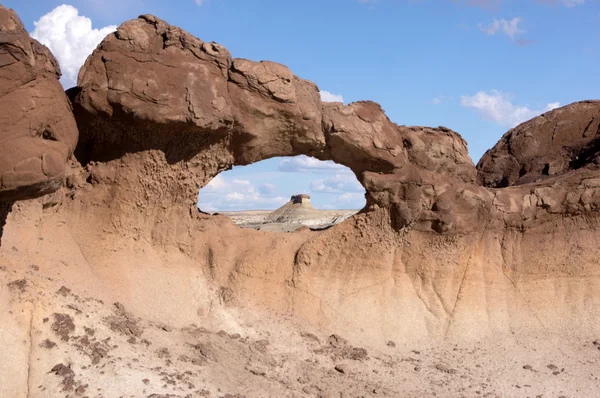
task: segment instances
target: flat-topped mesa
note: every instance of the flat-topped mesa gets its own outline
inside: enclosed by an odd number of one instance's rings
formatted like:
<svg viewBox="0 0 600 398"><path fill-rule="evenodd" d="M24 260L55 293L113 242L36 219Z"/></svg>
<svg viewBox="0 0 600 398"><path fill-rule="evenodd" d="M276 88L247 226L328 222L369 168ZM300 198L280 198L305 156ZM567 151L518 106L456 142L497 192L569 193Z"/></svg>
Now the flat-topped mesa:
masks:
<svg viewBox="0 0 600 398"><path fill-rule="evenodd" d="M309 227L322 228L331 226L341 222L347 218L357 213L359 210L319 210L314 208L310 202L310 196L305 194L291 195L290 201L267 215L263 222L265 225L272 224L295 224L299 227L303 225Z"/></svg>
<svg viewBox="0 0 600 398"><path fill-rule="evenodd" d="M265 222L279 223L284 222L299 222L305 219L319 218L319 211L312 206L310 202L310 196L303 194L291 196L291 199L285 204L268 215Z"/></svg>
<svg viewBox="0 0 600 398"><path fill-rule="evenodd" d="M295 195L292 195L291 198L291 202L295 204L310 204L310 196L306 194L299 194Z"/></svg>

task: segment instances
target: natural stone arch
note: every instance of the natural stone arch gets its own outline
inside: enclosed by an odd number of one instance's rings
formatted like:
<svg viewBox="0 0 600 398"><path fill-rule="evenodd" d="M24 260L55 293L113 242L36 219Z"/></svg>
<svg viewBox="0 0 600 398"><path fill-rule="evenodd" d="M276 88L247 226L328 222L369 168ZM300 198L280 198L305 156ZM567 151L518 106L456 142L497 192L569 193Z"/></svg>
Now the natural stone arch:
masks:
<svg viewBox="0 0 600 398"><path fill-rule="evenodd" d="M149 204L154 200L189 204L196 190L220 172L234 165L244 165L276 156L310 155L323 160L329 159L352 169L367 191L367 207L383 207L393 210L394 224L400 227L410 224L431 230L431 225L444 225L445 230L458 225L446 207L433 205L442 192L475 183L476 173L463 138L446 128L406 127L392 123L377 103L366 101L353 103L347 106L340 103L321 103L317 85L293 75L287 67L269 61L257 62L232 58L225 48L215 43L204 42L153 16L146 15L125 23L103 41L86 62L80 73L78 87L70 92L81 136L76 155L82 163L119 159L125 161L136 154L136 164L143 164L150 174L135 191Z"/></svg>
<svg viewBox="0 0 600 398"><path fill-rule="evenodd" d="M83 136L77 155L85 168L75 167L68 179L68 194L54 217L41 231L56 231L81 252L87 264L108 275L105 280L121 280L119 270L154 271L161 282L167 279L166 267L176 266L202 272L227 306L251 301L255 308L275 309L325 322L365 340L437 338L508 334L522 327L535 332L537 321L549 319L545 326L561 329L588 327L597 334L596 325L588 321L598 317L597 284L589 277L597 274L597 171L579 169L537 184L493 190L473 184L474 171L463 140L447 128L401 127L390 122L375 103L320 104L316 87L291 76L277 64L240 62L220 56L222 47L201 42L155 18L147 16L124 24L116 35L111 35L88 61L78 89L71 92ZM369 208L349 223L315 234L304 231L276 241L260 231L241 231L219 217L210 218L196 212L192 203L197 186L233 164L247 164L266 157L290 153L310 153L351 166L369 191ZM178 310L160 305L178 291L186 290L187 277L176 289L163 284L151 291L143 273L133 273L127 290L140 313L180 314L199 301L193 294ZM48 236L34 248L48 248L65 247L55 236ZM301 97L314 104L306 106L317 113L304 113ZM568 278L579 279L575 290ZM125 254L117 262L111 253ZM577 265L568 257L577 253ZM99 283L98 275L85 274ZM140 259L131 253L148 253ZM576 290L581 296L564 293Z"/></svg>

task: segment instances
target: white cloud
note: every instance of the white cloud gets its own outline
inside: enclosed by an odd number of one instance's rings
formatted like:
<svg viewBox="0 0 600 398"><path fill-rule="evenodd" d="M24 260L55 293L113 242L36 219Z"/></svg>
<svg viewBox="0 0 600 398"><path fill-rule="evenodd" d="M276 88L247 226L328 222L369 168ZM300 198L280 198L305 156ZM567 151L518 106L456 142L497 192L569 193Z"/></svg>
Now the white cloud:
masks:
<svg viewBox="0 0 600 398"><path fill-rule="evenodd" d="M204 188L203 186L203 190L211 192L219 192L223 190L224 190L227 185L222 176L220 175L216 175Z"/></svg>
<svg viewBox="0 0 600 398"><path fill-rule="evenodd" d="M243 202L246 197L247 196L239 192L232 192L225 195L225 201L228 202Z"/></svg>
<svg viewBox="0 0 600 398"><path fill-rule="evenodd" d="M365 198L363 193L347 192L349 193L344 193L337 197L334 201L334 208L342 209L343 208L348 209L363 208L365 203Z"/></svg>
<svg viewBox="0 0 600 398"><path fill-rule="evenodd" d="M332 161L321 161L317 159L303 155L282 160L278 167L278 171L287 172L310 172L315 173L332 172L351 172L348 168L342 165L337 164Z"/></svg>
<svg viewBox="0 0 600 398"><path fill-rule="evenodd" d="M275 186L271 184L262 184L273 188L273 192L269 193L262 192L262 185L258 192L249 180L234 179L229 181L218 174L204 187L200 191L198 197L198 205L201 210L210 212L221 211L272 209L279 207L287 202L290 199L282 196L275 196Z"/></svg>
<svg viewBox="0 0 600 398"><path fill-rule="evenodd" d="M527 106L521 106L513 104L509 95L493 89L490 93L480 91L472 96L461 96L461 106L474 109L486 118L508 127L513 127L542 113L559 107L560 103L556 102L547 104L545 108L540 110L531 109Z"/></svg>
<svg viewBox="0 0 600 398"><path fill-rule="evenodd" d="M526 31L520 27L522 20L520 17L516 17L509 21L503 19L499 20L495 18L492 23L486 26L478 24L479 29L483 32L489 35L494 35L500 32L508 36L511 40L515 40L515 37L520 34L526 33Z"/></svg>
<svg viewBox="0 0 600 398"><path fill-rule="evenodd" d="M75 7L68 5L60 5L34 23L35 30L30 35L49 48L57 59L60 65L63 76L61 80L64 87L68 88L76 85L77 76L80 68L86 59L103 39L110 33L115 31L117 27L113 25L98 29L92 29L92 21L88 18L80 15Z"/></svg>
<svg viewBox="0 0 600 398"><path fill-rule="evenodd" d="M355 192L364 193L365 191L363 186L361 185L353 174L347 173L349 174L337 174L331 177L324 179L315 180L311 182L310 187L312 192L326 193L333 194L348 192Z"/></svg>
<svg viewBox="0 0 600 398"><path fill-rule="evenodd" d="M196 5L201 6L203 4L203 0L194 0Z"/></svg>
<svg viewBox="0 0 600 398"><path fill-rule="evenodd" d="M344 103L343 97L341 95L333 94L327 91L321 90L320 92L321 100L324 102L340 102Z"/></svg>

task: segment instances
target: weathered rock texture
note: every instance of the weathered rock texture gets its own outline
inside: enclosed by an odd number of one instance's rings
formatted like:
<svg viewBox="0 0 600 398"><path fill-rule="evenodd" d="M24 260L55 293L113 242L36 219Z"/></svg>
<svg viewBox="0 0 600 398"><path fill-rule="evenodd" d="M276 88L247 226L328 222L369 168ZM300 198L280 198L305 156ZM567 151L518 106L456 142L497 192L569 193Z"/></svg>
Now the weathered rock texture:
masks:
<svg viewBox="0 0 600 398"><path fill-rule="evenodd" d="M600 101L582 101L547 112L508 131L497 144L484 155L477 166L479 179L486 187L502 187L524 184L584 167L591 167L595 169L600 161Z"/></svg>
<svg viewBox="0 0 600 398"><path fill-rule="evenodd" d="M11 10L0 5L0 110L0 191L0 201L10 201L35 197L55 191L61 186L65 175L65 166L76 145L78 133L69 102L59 82L60 70L55 58L47 48L29 36L17 15Z"/></svg>
<svg viewBox="0 0 600 398"><path fill-rule="evenodd" d="M562 317L579 323L581 314L599 314L596 298L574 311L572 297L561 293L567 280L591 295L599 274L594 243L600 176L590 168L565 166L565 172L537 183L496 190L480 186L464 140L448 128L407 127L393 124L375 102L359 102L348 105L320 102L317 86L293 75L286 67L273 63L233 59L221 45L204 42L150 15L127 22L100 44L80 73L78 88L71 93L81 138L76 155L84 166L76 207L85 213L85 228L97 222L99 230L114 230L124 236L145 236L145 241L163 248L174 246L208 270L212 283L232 291L240 301L254 300L262 306L337 325L354 325L358 336L370 334L357 326L356 312L363 314L361 322L380 326L381 334L398 337L480 335L496 330L546 324ZM308 239L308 231L284 240L259 232L225 228L227 220L200 215L195 208L197 190L222 170L272 157L307 154L349 166L366 189L367 204L361 215ZM569 126L581 117L567 107L551 112L555 126ZM551 306L537 304L541 296L563 300ZM546 114L528 123L536 125L551 117ZM528 291L534 278L547 281ZM256 280L264 272L280 275ZM567 143L571 133L558 131ZM270 291L268 298L255 292ZM591 102L574 107L596 106Z"/></svg>
<svg viewBox="0 0 600 398"><path fill-rule="evenodd" d="M389 120L379 105L369 101L350 104L321 104L317 86L293 75L286 67L273 63L233 59L221 45L203 42L155 17L143 16L120 26L116 33L109 35L88 59L71 96L81 139L60 200L17 202L7 220L0 259L8 259L7 269L39 263L53 272L49 277L105 302L122 302L132 314L120 316L116 329L132 333L127 323L138 318L181 328L193 325L216 325L230 332L258 333L252 327L281 328L290 320L322 331L341 332L351 341L385 351L388 340L407 345L469 341L516 341L533 336L555 348L557 342L577 341L580 348L600 334L600 272L598 261L600 178L591 156L579 156L577 163L560 163L550 146L518 159L516 149L494 149L491 153L508 153L526 166L527 173L537 175L540 165L556 161L555 172L545 178L500 189L488 188L503 180L504 163L481 165L479 177L462 138L450 129L398 126ZM227 217L202 214L196 208L197 190L222 170L272 157L307 154L349 166L366 189L367 204L361 213L325 231L300 230L286 235L237 228ZM528 122L534 127L552 117L557 137L564 133L564 147L592 148L594 144L570 141L570 128L581 120L580 113L566 107ZM12 342L32 341L33 329L49 330L32 316L27 327L15 316L16 327L4 335L13 357L23 358L23 350ZM8 370L17 376L27 374L27 361ZM8 308L12 295L0 292L0 305ZM218 355L207 347L197 348L206 358ZM444 396L461 395L464 391L437 391ZM449 367L435 366L445 374L455 374ZM183 355L168 360L174 363L191 357ZM511 395L515 390L500 389L498 395ZM556 396L562 388L545 387ZM336 372L351 372L343 363ZM37 381L40 370L27 379ZM597 105L576 104L574 109ZM532 135L546 130L529 129ZM540 160L549 153L552 161ZM24 285L17 280L14 291Z"/></svg>
<svg viewBox="0 0 600 398"><path fill-rule="evenodd" d="M170 201L194 204L198 187L204 185L219 172L234 165L242 165L276 156L309 155L324 159L331 159L352 169L367 188L369 206L403 207L395 213L399 224L420 221L421 214L426 213L427 222L419 227L428 229L431 222L442 225L453 222L451 214L441 208L431 213L429 201L436 195L426 181L434 178L445 179L447 186L476 182L476 172L467 152L467 146L459 135L446 128L405 127L391 123L377 103L360 101L346 107L341 104L321 104L317 86L294 76L287 67L271 62L256 62L232 58L227 50L218 44L204 42L152 16L143 16L124 24L102 42L80 72L79 87L72 94L81 135L77 156L83 163L117 159L128 153L152 152L170 166L154 170L154 180L161 180L168 184L147 184L143 197L161 201L165 195L171 195ZM163 178L159 175L169 171L178 177Z"/></svg>

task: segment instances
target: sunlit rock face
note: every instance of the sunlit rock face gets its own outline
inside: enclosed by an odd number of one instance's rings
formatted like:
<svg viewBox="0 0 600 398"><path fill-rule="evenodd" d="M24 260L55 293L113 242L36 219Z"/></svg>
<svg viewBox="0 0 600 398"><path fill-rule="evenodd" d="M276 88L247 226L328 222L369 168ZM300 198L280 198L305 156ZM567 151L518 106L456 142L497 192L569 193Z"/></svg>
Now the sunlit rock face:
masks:
<svg viewBox="0 0 600 398"><path fill-rule="evenodd" d="M556 281L565 273L597 272L592 251L584 250L576 272L561 255L545 256L556 246L551 239L558 239L567 248L584 224L570 223L557 235L553 228L572 215L595 223L598 195L594 195L594 168L570 167L546 180L499 190L482 185L468 153L467 146L459 134L445 127L400 126L390 121L377 103L365 101L349 104L321 103L317 86L292 74L287 67L271 62L255 62L233 58L223 46L202 41L155 17L147 15L125 23L102 42L81 71L78 88L70 92L81 137L76 153L102 201L111 205L111 221L134 234L150 230L149 239L164 246L185 240L188 254L213 264L222 256L221 265L233 261L228 244L242 244L248 267L262 267L251 260L256 247L246 247L245 238L225 239L217 230L209 237L188 232L225 218L196 215L196 192L222 170L276 156L310 155L350 167L366 190L367 205L360 213L297 246L277 243L278 251L256 254L259 263L273 255L293 269L295 287L310 292L304 307L292 310L307 314L319 306L310 300L335 300L332 293L309 281L339 277L339 290L348 291L370 281L391 281L380 291L368 290L365 294L382 300L381 311L365 311L374 324L385 324L413 335L417 329L398 324L394 308L427 308L426 313L412 312L421 334L436 336L509 327L512 318L503 316L496 299L518 300L518 284L536 274ZM571 118L582 119L566 107L553 111L557 126L569 126ZM477 301L493 294L486 317L472 316ZM338 304L334 304L337 320L350 321ZM487 289L498 284L507 288L501 292ZM528 122L536 125L549 116L545 115ZM285 303L288 292L282 287L280 300ZM484 274L485 283L469 283ZM256 232L235 230L241 237ZM203 222L190 221L189 211ZM392 282L404 285L401 295ZM226 286L234 282L214 276ZM472 322L483 322L480 328L469 327ZM186 221L172 221L178 213ZM553 295L547 287L540 287L546 294ZM361 301L352 302L362 309ZM254 220L266 215L252 215Z"/></svg>
<svg viewBox="0 0 600 398"><path fill-rule="evenodd" d="M556 360L556 343L576 342L577 349L590 347L600 333L600 302L599 233L600 175L595 166L594 138L578 139L597 126L595 119L579 130L593 103L562 108L517 127L506 142L501 141L475 169L461 135L445 127L399 126L390 121L377 103L366 101L346 105L321 103L318 88L280 64L236 59L221 45L202 41L155 17L147 15L124 23L101 43L80 72L78 86L69 92L81 138L75 150L76 159L66 173L69 182L52 207L37 199L0 207L6 220L0 253L0 306L8 315L0 339L13 361L0 369L10 396L28 396L27 387L61 372L69 376L70 364L57 367L56 353L79 361L76 380L101 380L109 396L150 394L150 384L140 385L139 374L152 371L159 381L166 366L188 367L220 362L189 374L242 391L254 387L257 397L284 385L288 394L304 395L296 374L248 367L255 358L262 365L295 363L302 373L343 376L328 361L342 359L372 365L381 360L381 375L399 364L413 362L393 356L392 346L403 344L407 350L439 343L453 356L457 344L516 342L526 338L548 342L535 356ZM299 229L285 234L239 228L227 217L197 211L197 192L222 170L277 156L291 156L303 154L349 166L366 190L367 204L363 210L326 230ZM555 153L544 125L549 119L562 148L574 148L577 158ZM275 220L293 210L312 211L304 198L293 199ZM60 350L38 350L44 339L60 331ZM365 373L363 367L329 383L336 388ZM377 351L372 358L334 334L340 335ZM533 180L514 179L513 157ZM92 345L87 323L96 322L101 336ZM179 378L160 392L181 395ZM439 379L423 371L423 385L439 385ZM457 373L433 362L427 366L446 375ZM291 341L302 355L298 364L289 354ZM396 377L389 380L389 396L398 396ZM287 355L274 361L269 355L281 349ZM493 358L504 358L507 351L501 346ZM500 390L516 379L506 376ZM539 149L524 151L536 139ZM90 360L103 361L101 367L89 366ZM299 331L307 329L321 335L315 337ZM247 336L258 337L249 349ZM208 330L225 330L208 338ZM420 391L414 396L431 396L430 391ZM495 381L497 366L487 378ZM272 339L271 346L258 336Z"/></svg>

